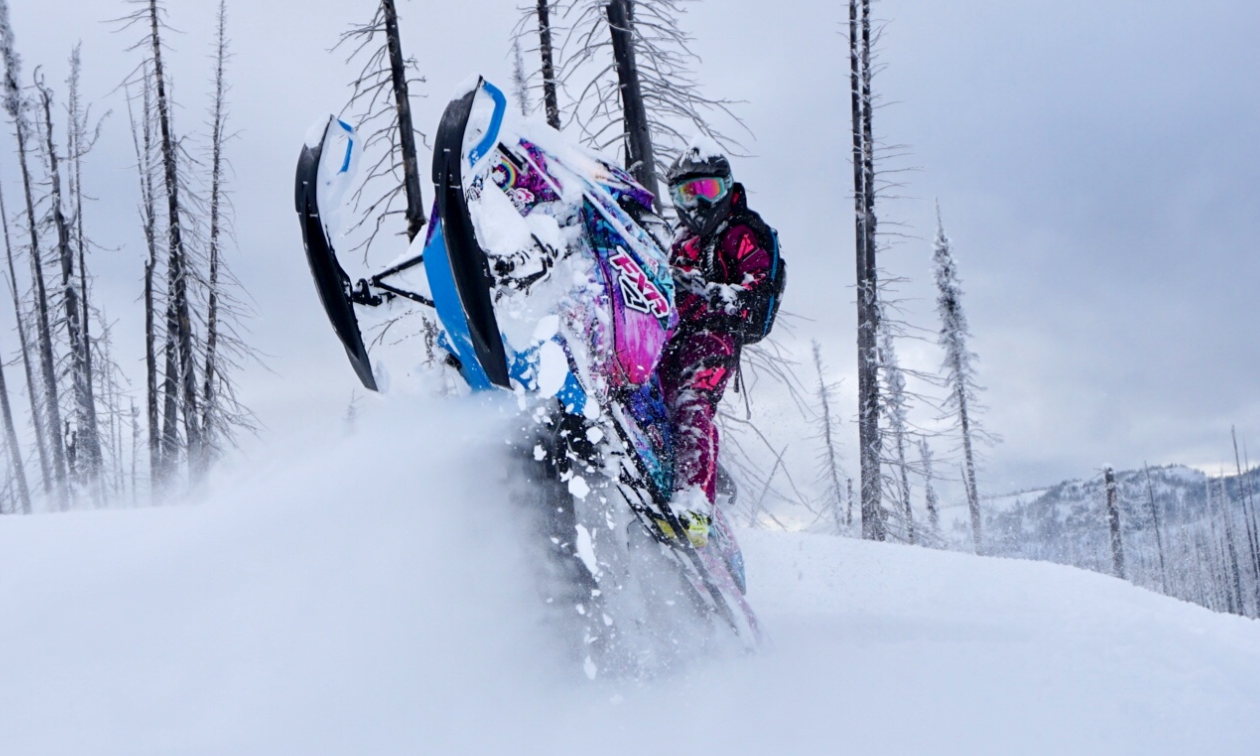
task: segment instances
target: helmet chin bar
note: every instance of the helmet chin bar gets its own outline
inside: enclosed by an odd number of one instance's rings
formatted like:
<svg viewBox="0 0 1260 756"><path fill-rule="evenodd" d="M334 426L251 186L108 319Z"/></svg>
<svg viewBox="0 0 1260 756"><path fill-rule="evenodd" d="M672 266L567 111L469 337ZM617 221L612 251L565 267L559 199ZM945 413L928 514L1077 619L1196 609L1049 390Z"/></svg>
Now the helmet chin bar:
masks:
<svg viewBox="0 0 1260 756"><path fill-rule="evenodd" d="M677 207L676 210L681 221L694 233L700 236L707 236L715 231L729 212L731 203L730 192L716 203L711 203L703 199L697 202L694 208Z"/></svg>

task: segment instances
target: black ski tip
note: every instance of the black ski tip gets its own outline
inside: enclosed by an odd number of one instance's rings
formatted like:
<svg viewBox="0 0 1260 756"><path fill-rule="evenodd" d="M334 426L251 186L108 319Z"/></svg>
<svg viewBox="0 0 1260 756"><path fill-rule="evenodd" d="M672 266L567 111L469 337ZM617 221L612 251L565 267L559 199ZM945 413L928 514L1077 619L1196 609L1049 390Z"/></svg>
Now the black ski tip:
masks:
<svg viewBox="0 0 1260 756"><path fill-rule="evenodd" d="M326 313L337 334L358 377L366 389L379 391L350 297L350 280L336 259L335 251L325 232L317 201L318 172L327 126L317 146L304 145L300 154L295 176L295 205L302 231L306 256L317 290Z"/></svg>
<svg viewBox="0 0 1260 756"><path fill-rule="evenodd" d="M476 87L466 94L450 102L445 110L436 136L433 161L433 177L448 258L476 356L490 383L509 389L511 385L506 353L491 296L493 282L486 254L477 240L462 187L462 153L465 133L475 97L482 87L480 78Z"/></svg>

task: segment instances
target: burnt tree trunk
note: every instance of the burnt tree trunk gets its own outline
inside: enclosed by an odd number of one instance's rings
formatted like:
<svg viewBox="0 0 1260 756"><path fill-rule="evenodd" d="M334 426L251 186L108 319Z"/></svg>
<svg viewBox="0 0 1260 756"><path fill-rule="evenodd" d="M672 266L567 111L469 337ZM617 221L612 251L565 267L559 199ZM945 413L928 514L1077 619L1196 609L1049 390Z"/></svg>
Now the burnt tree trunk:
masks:
<svg viewBox="0 0 1260 756"><path fill-rule="evenodd" d="M66 333L71 355L71 384L74 396L76 433L75 438L75 472L83 475L84 480L94 480L99 471L101 458L94 404L89 388L91 378L87 371L87 349L83 329L83 313L75 266L75 256L72 247L70 224L64 213L60 164L56 151L51 113L52 96L49 90L41 86L40 91L44 117L45 135L49 174L51 214L57 238L57 251L61 272L62 300Z"/></svg>
<svg viewBox="0 0 1260 756"><path fill-rule="evenodd" d="M887 527L881 499L882 490L881 467L882 442L879 429L879 397L877 339L879 321L874 233L876 224L873 213L873 163L867 160L871 153L869 141L871 131L869 66L869 2L862 1L860 17L857 0L850 0L850 35L851 93L856 241L857 308L858 312L859 433L860 448L862 537L871 540L885 541ZM863 31L859 38L859 24Z"/></svg>
<svg viewBox="0 0 1260 756"><path fill-rule="evenodd" d="M983 554L983 540L981 515L976 477L971 421L965 386L961 384L956 388L961 435L963 444L965 484L974 544L976 554Z"/></svg>
<svg viewBox="0 0 1260 756"><path fill-rule="evenodd" d="M165 482L173 472L179 458L180 442L178 429L179 407L179 376L176 341L178 321L168 293L168 299L165 315L165 329L163 353L164 357L163 385L162 389L163 403L162 434L162 477Z"/></svg>
<svg viewBox="0 0 1260 756"><path fill-rule="evenodd" d="M44 417L49 436L54 486L59 502L63 505L66 501L66 458L60 409L60 400L55 368L45 279L34 206L33 191L26 157L27 151L25 128L20 122L17 130L20 163L22 171L31 244L30 255L35 292L36 322L39 358L43 387Z"/></svg>
<svg viewBox="0 0 1260 756"><path fill-rule="evenodd" d="M627 0L611 0L606 9L609 22L622 106L626 146L626 167L639 183L653 195L656 208L660 210L659 187L649 124L636 62L631 2Z"/></svg>
<svg viewBox="0 0 1260 756"><path fill-rule="evenodd" d="M202 439L197 408L198 400L193 350L192 326L188 299L187 272L188 257L186 253L181 223L181 208L179 200L178 157L170 120L170 104L167 97L164 68L162 62L157 0L149 0L149 10L155 91L168 209L168 270L170 305L168 311L168 328L172 328L178 355L180 409L184 420L185 440L190 462L190 470L196 470L203 451Z"/></svg>
<svg viewBox="0 0 1260 756"><path fill-rule="evenodd" d="M157 224L153 177L152 79L146 62L142 67L142 116L138 124L132 119L133 138L137 159L141 196L140 212L148 256L144 268L145 343L147 440L149 453L149 475L151 492L165 477L163 453L165 434L161 426L157 372L156 298L154 284L158 259Z"/></svg>
<svg viewBox="0 0 1260 756"><path fill-rule="evenodd" d="M146 414L148 426L149 470L151 486L157 483L161 473L161 452L159 424L157 376L155 345L155 329L153 279L154 275L152 258L145 262L144 275L146 395Z"/></svg>
<svg viewBox="0 0 1260 756"><path fill-rule="evenodd" d="M1113 570L1116 577L1126 579L1126 570L1119 509L1117 486L1113 469L1109 466L1104 469L1106 497L1111 547L1113 559Z"/></svg>
<svg viewBox="0 0 1260 756"><path fill-rule="evenodd" d="M1229 559L1226 565L1228 589L1231 593L1231 600L1236 609L1236 613L1241 616L1246 616L1245 602L1243 598L1241 569L1236 541L1233 515L1231 511L1232 500L1229 494L1223 476L1220 480L1221 499L1220 500L1224 526L1226 548Z"/></svg>
<svg viewBox="0 0 1260 756"><path fill-rule="evenodd" d="M537 9L539 28L542 85L544 105L548 124L559 131L561 126L558 103L550 4L550 0L538 0Z"/></svg>
<svg viewBox="0 0 1260 756"><path fill-rule="evenodd" d="M1155 498L1148 464L1144 466L1145 475L1148 489L1148 496L1154 530L1155 530L1161 574L1161 583L1164 594L1168 594L1169 590L1162 531L1158 508Z"/></svg>
<svg viewBox="0 0 1260 756"><path fill-rule="evenodd" d="M413 241L426 223L414 129L410 105L405 63L402 52L400 34L394 0L382 0L382 9L385 23L393 89L398 116L399 137L404 169L404 182L407 199L406 217L408 225L408 240Z"/></svg>
<svg viewBox="0 0 1260 756"><path fill-rule="evenodd" d="M9 449L12 474L17 485L19 498L23 513L30 514L32 510L31 499L11 408L8 391L3 369L3 362L0 360L0 407L3 411L6 437Z"/></svg>
<svg viewBox="0 0 1260 756"><path fill-rule="evenodd" d="M104 475L104 460L99 416L96 408L95 383L98 377L94 368L91 323L90 293L86 268L86 254L88 243L84 228L82 177L82 158L90 146L84 142L87 138L87 114L83 109L79 93L81 65L80 45L75 45L71 59L72 72L69 91L69 108L70 126L68 134L69 187L74 210L73 231L77 257L81 306L81 331L85 393L85 403L92 441L93 460L98 478ZM104 488L97 489L102 495ZM108 372L108 361L105 366Z"/></svg>
<svg viewBox="0 0 1260 756"><path fill-rule="evenodd" d="M1242 514L1245 528L1248 536L1249 562L1254 579L1254 599L1256 603L1258 616L1260 614L1260 533L1254 529L1254 506L1251 500L1250 487L1243 471L1242 462L1239 452L1236 429L1231 427L1231 434L1235 453L1238 485L1242 508Z"/></svg>
<svg viewBox="0 0 1260 756"><path fill-rule="evenodd" d="M32 185L28 160L28 136L24 110L25 104L20 91L20 60L14 48L7 0L0 0L0 50L5 62L4 106L13 123L17 140L30 242L29 250L35 294L37 345L44 396L43 413L35 411L37 433L41 422L46 432L51 463L45 473L45 488L54 492L59 502L64 503L66 499L66 471L58 395L47 306L47 301ZM28 373L28 386L33 408L36 404L36 385ZM20 325L21 315L16 292L17 280L15 275L12 284ZM30 353L24 345L24 359Z"/></svg>
<svg viewBox="0 0 1260 756"><path fill-rule="evenodd" d="M42 478L43 489L46 495L51 492L53 483L49 466L44 415L39 410L36 394L36 385L31 360L31 354L24 317L16 288L17 278L10 237L7 215L2 192L0 192L0 219L3 229L9 273L9 284L14 306L16 327L18 334L30 408L36 439L37 452Z"/></svg>
<svg viewBox="0 0 1260 756"><path fill-rule="evenodd" d="M223 181L223 145L226 114L224 108L225 88L224 71L227 49L225 4L220 2L217 39L214 109L212 117L211 184L209 250L209 268L205 362L203 380L203 416L202 425L207 441L208 451L214 448L216 441L215 414L218 404L216 364L219 322L219 258L220 254Z"/></svg>

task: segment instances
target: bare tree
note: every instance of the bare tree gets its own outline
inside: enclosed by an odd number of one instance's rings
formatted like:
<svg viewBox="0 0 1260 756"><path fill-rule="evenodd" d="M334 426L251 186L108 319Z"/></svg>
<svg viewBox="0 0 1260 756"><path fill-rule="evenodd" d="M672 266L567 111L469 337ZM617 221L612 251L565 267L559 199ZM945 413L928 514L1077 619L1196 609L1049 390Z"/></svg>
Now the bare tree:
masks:
<svg viewBox="0 0 1260 756"><path fill-rule="evenodd" d="M548 124L558 130L562 127L557 89L557 50L554 42L557 30L553 23L552 7L557 4L554 0L531 0L534 4L519 7L520 18L512 37L518 75L515 85L523 114L528 115L533 111L533 105L530 101L530 90L536 88L541 91L541 101ZM528 73L521 52L539 53L538 83L534 85L535 75ZM522 42L537 34L538 45L522 47Z"/></svg>
<svg viewBox="0 0 1260 756"><path fill-rule="evenodd" d="M1168 576L1164 550L1163 537L1158 507L1154 495L1154 489L1151 479L1149 465L1144 464L1145 477L1148 491L1148 499L1152 518L1152 522L1156 537L1161 576L1161 583L1164 593L1168 594Z"/></svg>
<svg viewBox="0 0 1260 756"><path fill-rule="evenodd" d="M916 536L909 479L910 465L907 458L909 427L909 402L905 375L901 369L894 345L893 335L886 316L881 316L879 359L879 369L884 381L884 406L881 411L886 420L885 437L891 441L892 456L881 461L881 465L886 464L895 471L896 477L890 481L894 498L899 506L899 514L903 521L905 539L912 544L916 543Z"/></svg>
<svg viewBox="0 0 1260 756"><path fill-rule="evenodd" d="M938 498L933 485L933 456L927 439L921 436L918 441L922 471L924 482L924 493L925 505L929 518L929 525L932 530L939 533L940 529L939 508Z"/></svg>
<svg viewBox="0 0 1260 756"><path fill-rule="evenodd" d="M162 444L167 435L166 430L160 424L159 402L161 395L157 379L157 331L155 279L159 262L158 251L158 220L154 174L154 122L152 106L152 77L147 60L140 67L141 110L139 120L134 113L134 99L128 85L127 102L140 189L139 213L146 243L147 257L144 267L146 409L150 485L153 490L167 476L162 453L169 447L173 452L174 444ZM174 435L174 385L164 394L172 399L167 412L172 424L169 434ZM173 360L170 365L173 376Z"/></svg>
<svg viewBox="0 0 1260 756"><path fill-rule="evenodd" d="M32 510L31 499L11 408L8 389L5 379L2 360L0 360L0 409L2 409L12 478L17 483L19 499L24 513L29 514Z"/></svg>
<svg viewBox="0 0 1260 756"><path fill-rule="evenodd" d="M381 0L371 20L343 33L336 47L351 46L348 62L366 55L359 73L351 84L352 94L342 112L353 111L360 135L363 154L372 156L363 181L353 197L363 217L353 228L358 228L370 222L372 230L360 247L366 253L389 217L401 213L406 220L408 241L414 240L426 222L422 196L416 138L410 107L410 86L425 81L414 74L418 67L414 58L404 58L394 0ZM401 211L394 207L400 198L405 204Z"/></svg>
<svg viewBox="0 0 1260 756"><path fill-rule="evenodd" d="M656 163L649 120L643 94L636 54L632 0L611 0L606 7L615 65L619 84L618 89L622 106L626 159L627 166L638 182L652 194L658 209L661 207Z"/></svg>
<svg viewBox="0 0 1260 756"><path fill-rule="evenodd" d="M202 468L204 441L200 420L195 343L189 288L190 281L196 280L186 236L186 227L191 221L191 214L181 198L185 186L180 173L180 148L173 126L173 104L163 57L162 31L168 29L164 19L166 8L159 0L131 0L139 8L121 20L126 28L135 25L146 28L144 40L135 47L148 49L147 65L151 67L153 82L153 108L157 126L156 139L162 167L161 187L166 200L166 340L165 411L162 434L162 462L164 471L172 469L180 448L177 427L179 417L183 420L183 447L187 453L190 473L195 477Z"/></svg>
<svg viewBox="0 0 1260 756"><path fill-rule="evenodd" d="M1114 573L1118 578L1126 579L1125 558L1121 527L1117 487L1114 471L1112 467L1109 465L1104 468L1106 499Z"/></svg>
<svg viewBox="0 0 1260 756"><path fill-rule="evenodd" d="M732 152L738 152L741 145L717 124L723 121L745 128L732 109L733 102L704 95L694 70L700 59L691 49L692 39L680 22L689 4L698 0L577 0L564 11L570 25L565 42L561 84L571 95L573 119L587 144L602 151L621 144L625 151L625 162L640 181L654 182L697 133L705 135Z"/></svg>
<svg viewBox="0 0 1260 756"><path fill-rule="evenodd" d="M44 119L43 148L47 164L50 192L48 199L53 227L56 234L56 250L61 272L61 303L64 309L64 323L70 354L70 376L75 409L75 471L84 483L94 487L100 472L101 453L88 356L89 348L84 331L85 314L82 305L80 278L75 269L76 257L73 247L71 221L65 214L60 161L57 153L52 116L53 93L41 80L36 80Z"/></svg>
<svg viewBox="0 0 1260 756"><path fill-rule="evenodd" d="M62 424L48 303L35 205L33 182L28 161L29 151L32 147L30 129L25 113L26 104L20 92L20 59L14 47L14 37L10 23L7 0L0 0L0 51L5 63L5 109L13 124L18 144L19 161L26 204L26 218L30 242L28 253L30 259L35 298L37 342L42 381L44 420L51 457L51 472L54 492L59 503L64 506L67 500L66 479L66 454L62 434Z"/></svg>
<svg viewBox="0 0 1260 756"><path fill-rule="evenodd" d="M4 204L3 193L0 191L0 222L3 226L8 268L7 282L14 305L16 329L18 334L32 422L35 431L37 454L42 475L43 490L45 494L51 493L53 482L49 467L47 444L45 436L45 418L38 405L37 390L31 359L32 352L27 335L27 328L16 286L17 277L10 236L7 212Z"/></svg>
<svg viewBox="0 0 1260 756"><path fill-rule="evenodd" d="M532 106L529 89L528 75L525 69L525 64L520 43L520 35L513 37L512 43L513 65L513 91L517 101L518 108L523 116L528 116L532 110Z"/></svg>
<svg viewBox="0 0 1260 756"><path fill-rule="evenodd" d="M821 412L822 437L823 443L822 464L829 502L828 509L832 510L837 534L844 533L847 529L843 512L843 491L840 481L842 476L840 470L838 444L835 437L835 420L831 405L833 400L834 387L826 381L819 342L815 339L812 343L813 358L818 379L817 398Z"/></svg>
<svg viewBox="0 0 1260 756"><path fill-rule="evenodd" d="M1248 481L1244 474L1238 445L1236 428L1231 427L1231 434L1236 463L1237 480L1242 509L1243 520L1248 539L1249 555L1249 565L1252 569L1254 580L1255 601L1258 615L1260 615L1260 533L1255 531L1253 517L1249 515L1248 510L1252 506Z"/></svg>
<svg viewBox="0 0 1260 756"><path fill-rule="evenodd" d="M874 172L870 58L870 17L869 0L850 0L849 35L851 104L855 209L858 329L859 429L863 538L883 541L886 537L886 523L881 499L882 481L881 465L882 441L880 430L880 391L878 369L877 339L880 313L878 290Z"/></svg>
<svg viewBox="0 0 1260 756"><path fill-rule="evenodd" d="M1246 616L1245 602L1243 597L1241 568L1238 553L1232 509L1232 502L1225 484L1223 472L1219 480L1221 513L1224 526L1225 545L1228 558L1226 565L1226 573L1230 592L1236 613L1242 616Z"/></svg>
<svg viewBox="0 0 1260 756"><path fill-rule="evenodd" d="M105 462L101 434L101 426L95 392L96 382L112 382L112 376L107 377L97 366L111 372L115 366L111 364L96 365L94 352L99 348L108 349L92 337L92 309L87 262L87 253L91 243L86 234L82 170L83 160L93 148L100 133L101 121L93 127L90 107L83 104L80 86L82 68L81 45L77 43L71 52L67 110L67 149L68 209L70 213L71 237L78 277L77 286L80 302L80 343L82 355L73 359L84 383L83 395L79 394L76 385L76 402L78 406L78 423L87 437L85 447L89 455L87 471L90 485L95 486L99 502L103 494L101 478Z"/></svg>
<svg viewBox="0 0 1260 756"><path fill-rule="evenodd" d="M852 478L846 478L846 499L847 503L845 523L847 529L851 529L853 522L853 511L855 498Z"/></svg>
<svg viewBox="0 0 1260 756"><path fill-rule="evenodd" d="M211 168L210 225L208 242L207 321L203 379L202 420L208 453L221 451L222 443L231 443L238 428L253 429L251 414L238 402L228 370L236 364L235 359L251 354L235 330L240 318L241 304L230 290L241 288L224 263L222 252L230 220L228 213L231 207L226 192L224 143L229 138L226 129L227 118L225 66L230 57L226 28L226 3L221 0L218 15L215 55L214 91L211 122L210 164Z"/></svg>
<svg viewBox="0 0 1260 756"><path fill-rule="evenodd" d="M554 42L550 0L537 0L536 10L538 19L539 51L541 62L540 72L542 81L543 99L547 121L552 127L558 130L561 126L557 89Z"/></svg>

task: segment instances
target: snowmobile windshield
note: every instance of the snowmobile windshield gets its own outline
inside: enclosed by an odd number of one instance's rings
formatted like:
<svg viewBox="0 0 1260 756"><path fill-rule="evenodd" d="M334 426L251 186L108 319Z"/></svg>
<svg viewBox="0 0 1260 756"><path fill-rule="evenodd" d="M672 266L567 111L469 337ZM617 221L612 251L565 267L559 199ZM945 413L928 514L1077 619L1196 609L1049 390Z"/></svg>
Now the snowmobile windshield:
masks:
<svg viewBox="0 0 1260 756"><path fill-rule="evenodd" d="M686 180L670 188L675 205L686 208L696 208L702 199L712 204L717 202L725 197L730 188L730 182L722 177L699 177Z"/></svg>

